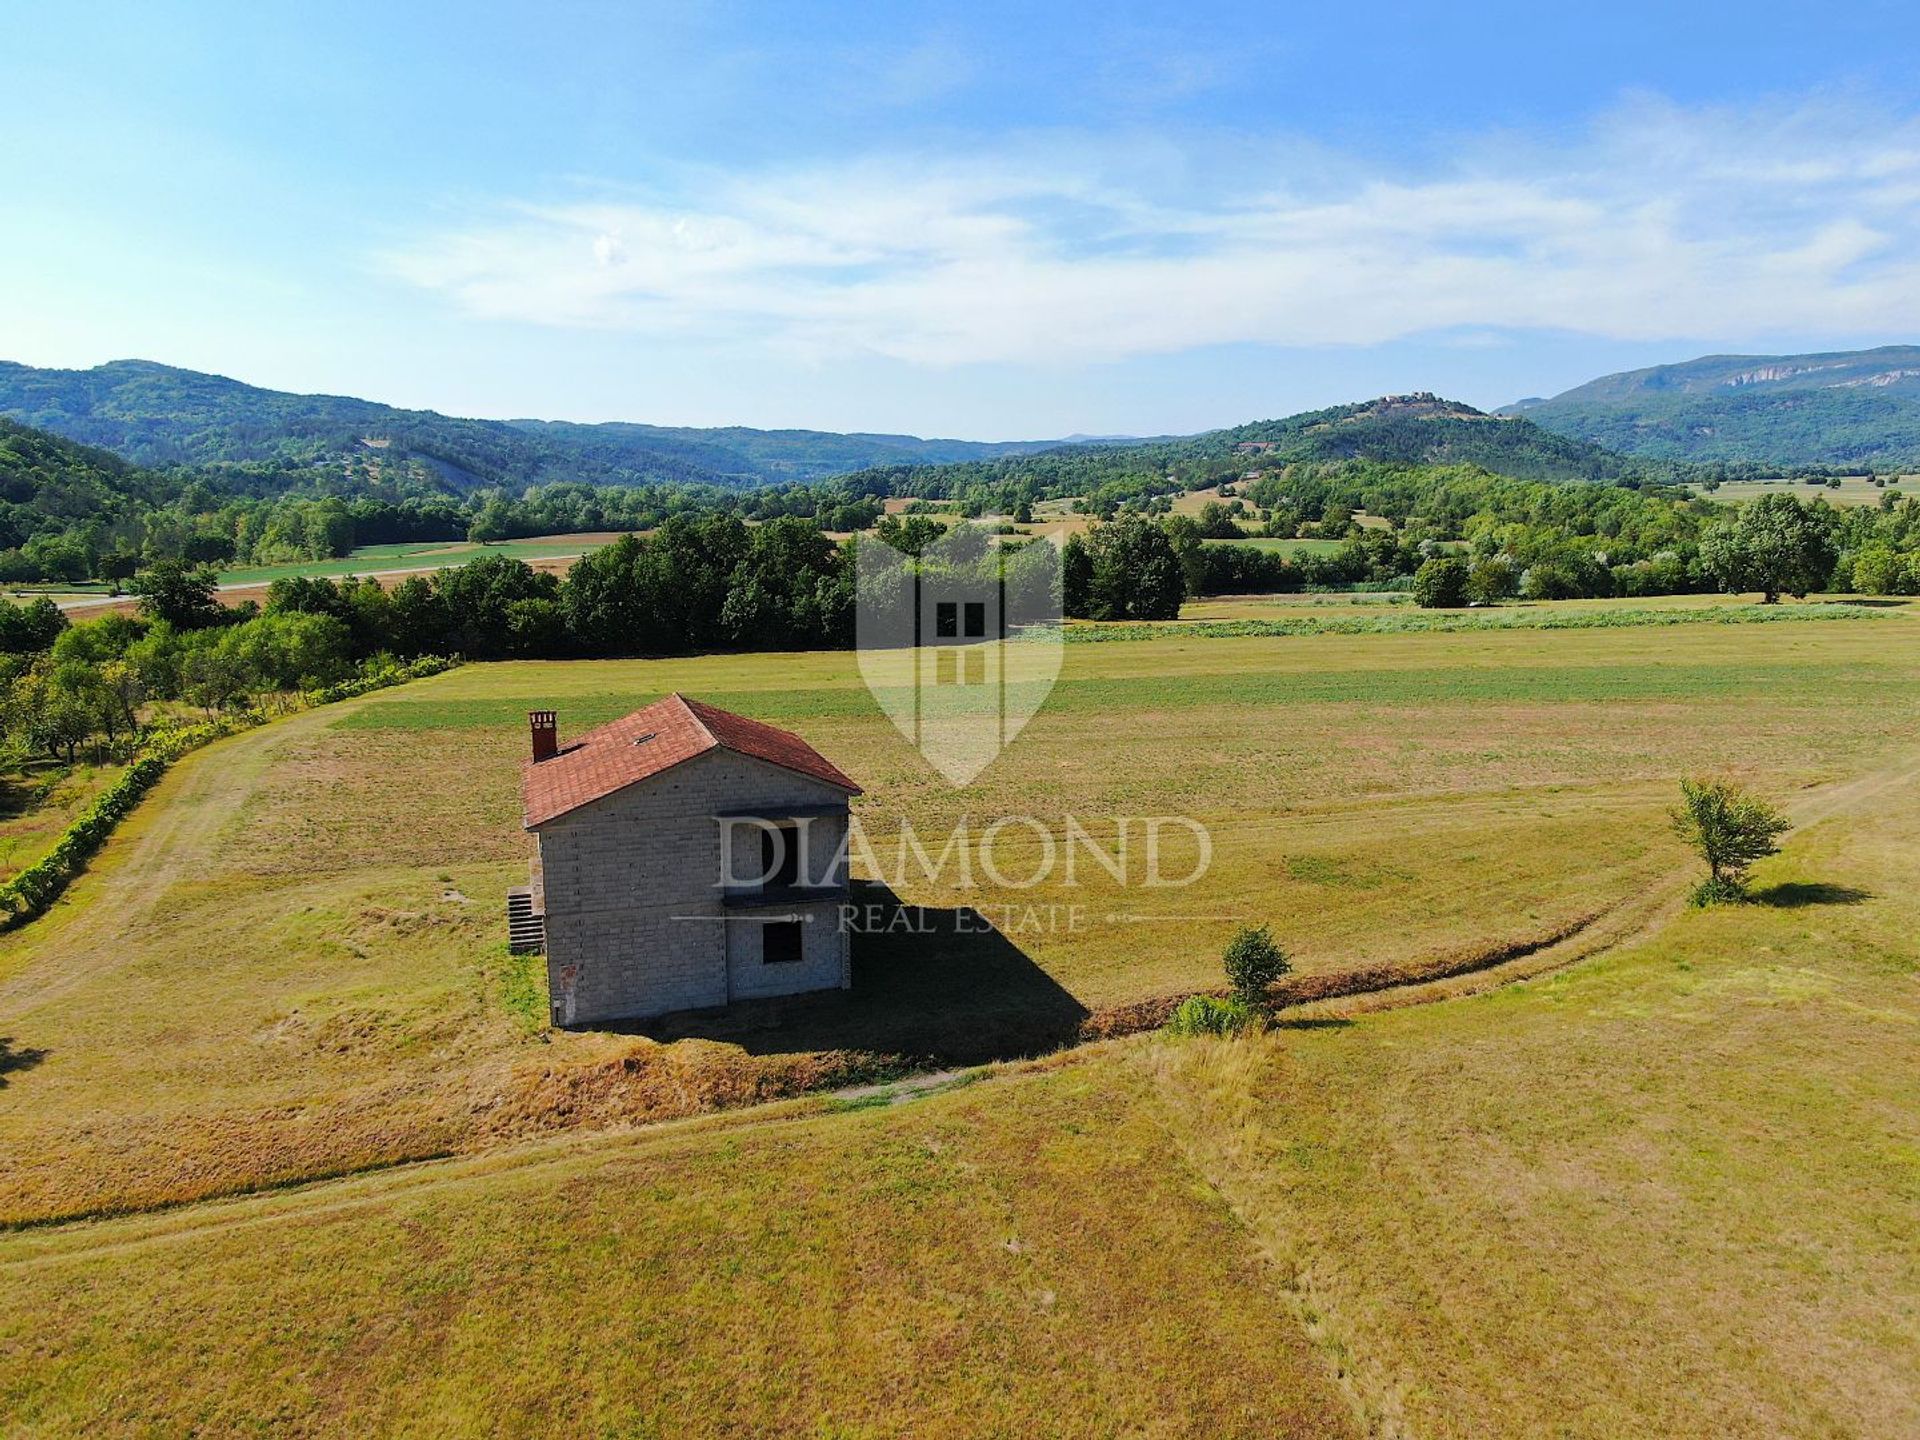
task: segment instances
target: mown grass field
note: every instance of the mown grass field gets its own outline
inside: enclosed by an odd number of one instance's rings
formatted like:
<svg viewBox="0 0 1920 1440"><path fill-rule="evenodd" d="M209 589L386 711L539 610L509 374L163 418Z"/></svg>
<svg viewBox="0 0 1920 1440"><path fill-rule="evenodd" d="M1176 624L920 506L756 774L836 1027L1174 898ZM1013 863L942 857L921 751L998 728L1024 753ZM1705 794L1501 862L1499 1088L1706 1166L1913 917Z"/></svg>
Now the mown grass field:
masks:
<svg viewBox="0 0 1920 1440"><path fill-rule="evenodd" d="M606 533L548 536L498 542L486 545L460 541L438 541L362 546L341 558L229 569L219 574L222 586L257 586L296 576L338 576L400 571L424 571L461 565L488 554L498 554L529 562L570 560L612 542L617 536Z"/></svg>
<svg viewBox="0 0 1920 1440"><path fill-rule="evenodd" d="M1383 1432L1418 1435L1903 1436L1920 1432L1920 900L1911 861L1920 840L1920 757L1911 757L1850 790L1760 872L1760 905L1677 915L1641 942L1552 977L1482 995L1240 1045L1148 1046L1132 1052L1173 1132L1285 1276L1292 1301L1325 1352L1344 1366L1365 1420Z"/></svg>
<svg viewBox="0 0 1920 1440"><path fill-rule="evenodd" d="M875 710L846 654L476 666L227 740L179 766L51 915L0 942L0 1037L35 1061L11 1076L0 1111L0 1217L15 1222L174 1202L488 1145L533 1131L657 1118L872 1074L871 1055L969 1062L1054 1048L1123 1007L1216 984L1218 948L1239 923L1270 922L1307 973L1478 953L1539 938L1642 901L1682 861L1662 822L1678 773L1721 768L1782 798L1863 771L1911 739L1920 665L1910 618L1588 631L1152 640L1065 647L1062 680L1017 745L964 792L951 789ZM528 707L554 705L566 733L615 717L673 687L800 730L867 786L857 812L882 851L904 821L931 839L963 820L1023 814L1062 834L1069 815L1108 838L1114 816L1190 815L1212 835L1212 868L1189 889L1120 886L1095 864L1018 893L910 876L899 899L939 911L934 937L862 941L852 994L797 1004L780 1024L739 1023L686 1037L538 1033L537 975L503 955L503 892L526 875L516 789ZM1015 828L995 845L1002 874L1022 873L1039 837ZM958 936L950 911L982 909L999 932ZM1173 833L1166 873L1190 869Z"/></svg>
<svg viewBox="0 0 1920 1440"><path fill-rule="evenodd" d="M1297 557L1304 555L1326 555L1335 553L1341 549L1345 542L1333 540L1299 539L1264 537L1250 534L1241 539L1224 542L1241 545L1247 548Z"/></svg>
<svg viewBox="0 0 1920 1440"><path fill-rule="evenodd" d="M293 561L274 565L229 568L218 575L223 604L264 603L269 585L276 580L298 577L380 576L390 587L408 575L461 566L490 553L522 560L539 570L564 573L576 559L619 538L614 532L532 537L484 545L462 541L411 542L357 547L347 556L333 559ZM44 593L63 608L92 619L108 613L135 613L135 602L104 582L12 586L6 593L19 604Z"/></svg>
<svg viewBox="0 0 1920 1440"><path fill-rule="evenodd" d="M1487 625L1528 622L1538 617L1565 617L1600 624L1619 614L1654 611L1707 612L1710 618L1728 618L1729 613L1759 609L1759 597L1733 597L1717 592L1643 597L1549 601L1505 600L1494 606L1428 613L1424 618ZM1176 624L1297 617L1301 611L1332 616L1346 615L1355 610L1374 615L1394 608L1411 612L1417 608L1412 594L1404 591L1345 592L1341 591L1205 597L1184 602L1177 621L1155 623ZM1785 601L1772 608L1780 615L1805 615L1802 604L1829 607L1856 607L1910 612L1920 608L1902 597L1814 596L1803 602Z"/></svg>
<svg viewBox="0 0 1920 1440"><path fill-rule="evenodd" d="M1825 483L1810 485L1804 480L1778 478L1754 481L1726 481L1710 497L1719 502L1734 502L1772 493L1792 494L1804 500L1823 498L1833 505L1878 504L1890 489L1911 495L1920 484L1920 476L1903 476L1883 487L1873 485L1862 475L1844 476L1837 487Z"/></svg>
<svg viewBox="0 0 1920 1440"><path fill-rule="evenodd" d="M348 1182L320 1205L297 1195L109 1226L128 1248L96 1253L75 1233L0 1241L0 1403L16 1427L93 1435L206 1432L644 1435L1341 1435L1354 1432L1335 1385L1264 1285L1263 1262L1147 1113L1098 1074L1066 1071L1020 1079L1013 1095L978 1088L908 1106L612 1139Z"/></svg>
<svg viewBox="0 0 1920 1440"><path fill-rule="evenodd" d="M878 1108L795 1102L628 1134L576 1135L275 1194L0 1237L0 1404L19 1433L925 1435L1907 1436L1920 1422L1920 909L1910 859L1920 841L1920 757L1912 748L1809 801L1786 854L1761 870L1758 906L1670 917L1644 938L1573 969L1478 996L1346 1019L1324 1011L1250 1042L1123 1040Z"/></svg>

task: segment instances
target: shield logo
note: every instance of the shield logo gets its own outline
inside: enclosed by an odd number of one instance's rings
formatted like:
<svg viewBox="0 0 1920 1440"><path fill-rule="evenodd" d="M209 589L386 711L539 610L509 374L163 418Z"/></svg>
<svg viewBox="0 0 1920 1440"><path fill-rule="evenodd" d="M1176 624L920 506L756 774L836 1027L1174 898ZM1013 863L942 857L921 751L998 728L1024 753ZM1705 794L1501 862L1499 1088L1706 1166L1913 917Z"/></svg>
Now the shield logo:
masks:
<svg viewBox="0 0 1920 1440"><path fill-rule="evenodd" d="M1050 538L1005 546L978 527L962 523L911 556L868 533L856 541L856 640L859 669L872 696L906 738L955 787L967 785L1002 753L1044 703L1062 667L1060 549Z"/></svg>

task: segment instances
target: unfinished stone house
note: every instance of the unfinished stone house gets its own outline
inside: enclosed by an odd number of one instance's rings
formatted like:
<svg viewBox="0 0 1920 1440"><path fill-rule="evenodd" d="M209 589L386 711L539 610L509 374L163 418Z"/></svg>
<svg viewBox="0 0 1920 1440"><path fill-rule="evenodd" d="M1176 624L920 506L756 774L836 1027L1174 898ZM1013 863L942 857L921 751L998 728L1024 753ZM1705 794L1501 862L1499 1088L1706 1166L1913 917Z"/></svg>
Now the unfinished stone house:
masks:
<svg viewBox="0 0 1920 1440"><path fill-rule="evenodd" d="M530 715L532 753L523 776L524 826L536 839L530 886L509 895L510 943L519 950L545 949L553 1023L573 1027L851 985L849 943L840 908L846 896L848 805L861 788L797 735L675 694L561 745L554 711Z"/></svg>

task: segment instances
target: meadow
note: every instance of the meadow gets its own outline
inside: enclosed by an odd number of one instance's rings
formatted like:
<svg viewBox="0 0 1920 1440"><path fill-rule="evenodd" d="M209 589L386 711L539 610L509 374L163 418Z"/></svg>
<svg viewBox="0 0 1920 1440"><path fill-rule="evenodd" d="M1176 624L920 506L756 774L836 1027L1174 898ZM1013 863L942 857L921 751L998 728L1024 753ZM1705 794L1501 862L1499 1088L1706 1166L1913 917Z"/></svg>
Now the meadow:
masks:
<svg viewBox="0 0 1920 1440"><path fill-rule="evenodd" d="M1134 626L1135 638L1069 646L1047 707L972 787L953 791L879 714L845 653L478 665L246 732L178 764L51 914L0 941L0 1219L0 1410L48 1433L372 1429L635 1433L1589 1433L1906 1433L1915 1417L1916 966L1920 898L1901 866L1920 824L1920 633L1906 608L1767 622L1239 636ZM503 892L526 875L516 787L529 707L557 708L564 738L673 688L799 730L867 787L855 810L874 838L1011 814L1101 834L1116 816L1190 815L1212 836L1211 868L1191 888L1122 886L1096 867L1016 893L919 876L896 897L940 916L1000 915L994 931L857 941L853 992L634 1032L548 1032L539 964L504 954ZM1115 1038L1174 996L1219 985L1218 949L1243 922L1269 922L1310 987L1367 970L1440 979L1296 1007L1270 1037L1227 1045ZM1664 825L1678 774L1724 772L1788 806L1804 828L1762 877L1762 906L1682 914L1691 865ZM816 1093L943 1065L986 1069L837 1101ZM1027 923L1080 906L1085 924Z"/></svg>
<svg viewBox="0 0 1920 1440"><path fill-rule="evenodd" d="M1662 820L1677 774L1719 768L1785 795L1855 774L1906 736L1920 671L1908 615L1732 626L1581 630L1222 638L1179 635L1064 648L1061 680L1016 745L966 790L951 790L876 710L846 653L479 665L228 739L179 766L51 915L0 942L0 1035L39 1057L0 1107L0 1219L23 1221L167 1203L472 1148L527 1131L652 1119L905 1068L1039 1053L1108 1028L1130 1008L1217 984L1218 948L1240 923L1271 923L1306 974L1457 959L1553 940L1639 906L1681 862ZM987 816L1028 815L1060 839L1071 815L1111 847L1119 817L1191 816L1211 837L1211 867L1194 887L1143 888L1137 858L1123 885L1092 863L1012 893L951 871L907 877L897 900L933 911L933 936L862 940L852 992L687 1032L552 1034L539 1031L538 971L503 954L503 892L526 875L517 790L526 709L556 707L564 736L633 709L672 688L793 728L851 767L868 791L855 811L883 855L904 824L932 839L971 819L975 850ZM1042 841L1022 826L994 842L1001 874L1024 874ZM1166 874L1189 871L1198 847L1172 830Z"/></svg>
<svg viewBox="0 0 1920 1440"><path fill-rule="evenodd" d="M1113 1041L875 1101L792 1101L641 1130L571 1134L314 1186L0 1238L0 1406L31 1433L276 1432L940 1435L1906 1435L1920 1424L1920 1006L1910 854L1920 839L1920 765L1909 736L1889 762L1803 798L1801 831L1758 878L1761 905L1677 916L1577 967L1483 994L1377 1013L1322 1008L1252 1041Z"/></svg>
<svg viewBox="0 0 1920 1440"><path fill-rule="evenodd" d="M251 587L269 585L273 580L298 576L337 576L426 571L457 566L489 554L503 555L533 564L543 561L569 561L612 542L617 536L606 533L545 536L483 544L461 541L433 541L361 546L339 559L295 561L277 565L224 569L219 576L222 587Z"/></svg>
<svg viewBox="0 0 1920 1440"><path fill-rule="evenodd" d="M229 567L217 575L224 604L264 603L268 588L275 580L303 577L380 576L390 587L406 576L465 565L485 555L502 555L523 561L537 569L563 573L578 557L607 545L619 536L606 532L545 536L483 544L461 541L429 541L360 546L341 558L290 561L272 565ZM44 594L79 618L96 618L107 613L135 614L135 602L124 593L124 586L90 582L10 585L5 593L19 603Z"/></svg>
<svg viewBox="0 0 1920 1440"><path fill-rule="evenodd" d="M1717 501L1726 502L1757 498L1767 494L1792 494L1804 500L1822 498L1832 505L1878 505L1889 491L1912 493L1920 480L1920 476L1904 475L1892 480L1884 487L1874 485L1863 475L1842 476L1837 487L1824 482L1815 484L1783 477L1758 480L1731 480L1724 482L1711 497Z"/></svg>
<svg viewBox="0 0 1920 1440"><path fill-rule="evenodd" d="M1248 535L1243 538L1224 542L1243 546L1250 549L1281 554L1292 557L1312 554L1329 555L1338 552L1344 545L1344 541L1320 539L1298 539L1267 537Z"/></svg>

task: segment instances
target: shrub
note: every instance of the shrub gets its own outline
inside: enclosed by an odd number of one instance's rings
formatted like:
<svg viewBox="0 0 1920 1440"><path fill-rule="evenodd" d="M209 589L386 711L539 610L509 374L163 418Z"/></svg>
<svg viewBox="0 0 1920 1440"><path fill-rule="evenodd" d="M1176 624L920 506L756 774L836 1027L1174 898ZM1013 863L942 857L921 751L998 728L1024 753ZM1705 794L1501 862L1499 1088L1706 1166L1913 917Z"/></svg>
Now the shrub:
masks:
<svg viewBox="0 0 1920 1440"><path fill-rule="evenodd" d="M1704 908L1715 904L1740 903L1748 898L1745 885L1725 877L1711 877L1700 882L1689 892L1688 904L1695 908Z"/></svg>
<svg viewBox="0 0 1920 1440"><path fill-rule="evenodd" d="M1467 603L1469 571L1465 561L1452 557L1435 557L1424 562L1414 576L1413 589L1417 604L1423 608L1459 608Z"/></svg>
<svg viewBox="0 0 1920 1440"><path fill-rule="evenodd" d="M1849 569L1852 588L1859 593L1879 595L1910 594L1920 590L1920 566L1916 565L1914 556L1904 555L1881 542L1862 547L1851 559Z"/></svg>
<svg viewBox="0 0 1920 1440"><path fill-rule="evenodd" d="M1249 1006L1264 1006L1270 985L1292 970L1289 958L1273 940L1267 926L1243 927L1229 943L1223 955L1223 966L1236 1000Z"/></svg>
<svg viewBox="0 0 1920 1440"><path fill-rule="evenodd" d="M1790 828L1790 822L1768 804L1726 781L1682 780L1683 802L1669 814L1675 832L1701 855L1709 867L1709 878L1693 891L1692 903L1701 905L1745 899L1747 871L1760 859L1778 853L1778 838Z"/></svg>
<svg viewBox="0 0 1920 1440"><path fill-rule="evenodd" d="M1201 995L1187 998L1175 1010L1164 1027L1168 1034L1184 1037L1207 1035L1229 1037L1237 1035L1258 1024L1261 1014L1256 1008L1238 999L1225 999Z"/></svg>
<svg viewBox="0 0 1920 1440"><path fill-rule="evenodd" d="M1509 557L1502 555L1482 560L1474 565L1469 574L1466 589L1467 600L1482 604L1493 604L1514 594L1518 587L1518 573Z"/></svg>
<svg viewBox="0 0 1920 1440"><path fill-rule="evenodd" d="M309 703L316 705L330 704L416 679L442 673L457 666L460 659L435 656L422 656L406 663L395 663L390 656L377 656L365 663L362 674L354 678L308 692Z"/></svg>

